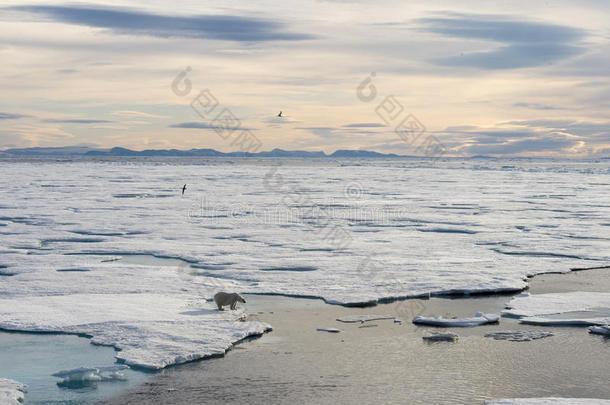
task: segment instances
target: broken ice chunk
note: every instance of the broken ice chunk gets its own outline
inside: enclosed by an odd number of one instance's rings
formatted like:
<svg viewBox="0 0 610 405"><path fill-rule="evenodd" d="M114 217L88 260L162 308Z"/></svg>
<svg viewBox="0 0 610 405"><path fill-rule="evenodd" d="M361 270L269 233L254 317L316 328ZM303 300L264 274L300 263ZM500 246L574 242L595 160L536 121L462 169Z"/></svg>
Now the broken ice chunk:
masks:
<svg viewBox="0 0 610 405"><path fill-rule="evenodd" d="M331 333L340 333L341 331L341 330L334 328L328 328L320 327L322 328L317 328L317 331L323 331Z"/></svg>
<svg viewBox="0 0 610 405"><path fill-rule="evenodd" d="M346 316L335 319L340 322L349 323L362 323L370 321L379 320L386 320L395 319L395 316L385 315L353 315L349 316Z"/></svg>
<svg viewBox="0 0 610 405"><path fill-rule="evenodd" d="M448 319L440 317L426 317L418 316L414 318L412 322L416 324L421 324L445 327L469 327L498 322L499 320L499 315L495 314L485 314L477 312L474 317L468 318L456 318Z"/></svg>
<svg viewBox="0 0 610 405"><path fill-rule="evenodd" d="M130 368L126 365L114 365L116 366L96 367L82 367L66 370L62 370L51 375L55 377L62 378L61 384L79 382L79 383L117 380L121 380L125 379L124 374L120 371Z"/></svg>
<svg viewBox="0 0 610 405"><path fill-rule="evenodd" d="M534 340L549 337L555 335L551 332L539 330L518 330L516 331L503 331L491 332L484 335L486 337L490 337L496 340L505 340L517 342L522 342Z"/></svg>
<svg viewBox="0 0 610 405"><path fill-rule="evenodd" d="M458 335L454 333L448 332L444 333L436 331L434 331L429 334L431 335L423 336L422 338L423 340L428 341L450 341L452 342L457 340L458 339Z"/></svg>
<svg viewBox="0 0 610 405"><path fill-rule="evenodd" d="M594 334L598 334L610 336L610 325L604 325L600 326L593 326L589 327L589 332Z"/></svg>

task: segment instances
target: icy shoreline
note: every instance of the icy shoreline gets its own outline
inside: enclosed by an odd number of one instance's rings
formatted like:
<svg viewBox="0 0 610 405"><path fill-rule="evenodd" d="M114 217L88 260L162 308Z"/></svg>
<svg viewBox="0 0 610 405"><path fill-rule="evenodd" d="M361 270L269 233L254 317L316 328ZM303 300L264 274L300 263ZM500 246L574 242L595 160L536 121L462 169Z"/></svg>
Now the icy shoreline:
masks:
<svg viewBox="0 0 610 405"><path fill-rule="evenodd" d="M210 357L223 355L234 344L250 336L257 336L271 330L271 326L260 322L242 321L245 314L243 310L233 311L216 311L209 305L205 308L188 308L184 306L185 297L172 297L150 294L92 295L79 294L66 296L20 297L0 300L0 329L9 331L69 333L89 337L92 344L112 346L119 350L116 355L118 361L137 368L156 370L169 366Z"/></svg>
<svg viewBox="0 0 610 405"><path fill-rule="evenodd" d="M13 380L4 378L0 378L0 404L5 405L22 405L24 398L24 393L26 389L25 385Z"/></svg>

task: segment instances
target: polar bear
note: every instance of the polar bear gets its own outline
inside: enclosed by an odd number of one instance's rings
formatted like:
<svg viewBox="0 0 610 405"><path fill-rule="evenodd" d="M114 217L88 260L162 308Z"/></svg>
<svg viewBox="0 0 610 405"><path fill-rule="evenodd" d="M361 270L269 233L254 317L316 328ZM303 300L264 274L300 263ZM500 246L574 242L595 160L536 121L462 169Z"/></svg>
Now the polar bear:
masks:
<svg viewBox="0 0 610 405"><path fill-rule="evenodd" d="M246 303L245 299L237 293L218 292L218 293L214 295L214 300L217 306L218 306L218 310L222 310L222 306L230 305L230 310L235 310L238 302Z"/></svg>

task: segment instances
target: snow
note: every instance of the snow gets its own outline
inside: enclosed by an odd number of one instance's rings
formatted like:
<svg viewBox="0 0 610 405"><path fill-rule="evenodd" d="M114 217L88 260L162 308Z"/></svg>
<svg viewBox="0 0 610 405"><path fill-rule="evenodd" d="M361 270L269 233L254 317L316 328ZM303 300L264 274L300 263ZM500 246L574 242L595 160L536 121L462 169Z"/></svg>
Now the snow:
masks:
<svg viewBox="0 0 610 405"><path fill-rule="evenodd" d="M590 333L597 334L607 335L610 336L610 326L608 325L604 325L602 326L592 326L588 329Z"/></svg>
<svg viewBox="0 0 610 405"><path fill-rule="evenodd" d="M512 298L507 305L507 309L501 313L505 316L511 316L520 318L520 323L535 325L560 326L580 326L605 325L610 323L610 293L592 292L580 292L575 292L528 295L522 294Z"/></svg>
<svg viewBox="0 0 610 405"><path fill-rule="evenodd" d="M1 162L0 191L0 327L13 330L67 332L91 336L92 342L118 347L117 359L127 364L155 369L225 352L237 340L269 330L269 325L239 321L244 311L216 313L206 301L219 291L323 298L328 303L356 305L441 294L510 291L525 289L527 276L542 272L566 272L573 267L593 267L610 262L608 230L610 179L610 162L589 163L512 161L440 162L435 165L415 160L358 161L359 165L312 161L289 162L281 165L263 159L198 160L195 164L179 164L174 160L143 162ZM362 191L358 199L345 192L345 186L356 182ZM181 195L182 184L188 183L187 194Z"/></svg>
<svg viewBox="0 0 610 405"><path fill-rule="evenodd" d="M5 405L19 405L23 402L25 389L25 385L13 380L4 378L0 378L0 404Z"/></svg>
<svg viewBox="0 0 610 405"><path fill-rule="evenodd" d="M268 325L260 322L242 322L244 311L218 311L209 304L201 302L199 306L187 306L188 296L140 293L142 294L78 294L51 296L17 297L9 299L0 299L0 329L36 332L64 332L90 336L92 343L113 346L121 350L116 355L117 359L129 365L151 369L157 369L211 356L221 355L236 342L249 336L262 334L272 328Z"/></svg>
<svg viewBox="0 0 610 405"><path fill-rule="evenodd" d="M434 326L449 327L470 327L499 322L500 317L496 314L485 314L478 312L474 317L468 318L444 318L439 316L435 317L428 317L418 316L414 318L412 322L415 324L422 324Z"/></svg>
<svg viewBox="0 0 610 405"><path fill-rule="evenodd" d="M432 331L429 335L423 336L422 339L428 341L452 341L452 342L457 340L459 336L457 334L449 332L444 333L436 331Z"/></svg>
<svg viewBox="0 0 610 405"><path fill-rule="evenodd" d="M63 379L62 383L77 382L92 382L103 381L122 380L126 377L120 371L130 368L125 365L114 365L116 366L93 367L81 367L68 370L62 370L51 375Z"/></svg>
<svg viewBox="0 0 610 405"><path fill-rule="evenodd" d="M596 313L610 309L610 293L594 292L577 292L537 294L523 294L513 297L507 305L507 310L503 311L503 315L519 317L542 316L546 315L563 314L573 312L587 312Z"/></svg>
<svg viewBox="0 0 610 405"><path fill-rule="evenodd" d="M585 398L559 398L549 397L547 398L527 398L505 399L488 400L483 403L486 405L601 405L610 404L610 400Z"/></svg>
<svg viewBox="0 0 610 405"><path fill-rule="evenodd" d="M505 340L517 342L524 342L549 337L555 335L551 332L539 330L524 330L522 331L500 331L487 333L483 336L490 337L496 340Z"/></svg>

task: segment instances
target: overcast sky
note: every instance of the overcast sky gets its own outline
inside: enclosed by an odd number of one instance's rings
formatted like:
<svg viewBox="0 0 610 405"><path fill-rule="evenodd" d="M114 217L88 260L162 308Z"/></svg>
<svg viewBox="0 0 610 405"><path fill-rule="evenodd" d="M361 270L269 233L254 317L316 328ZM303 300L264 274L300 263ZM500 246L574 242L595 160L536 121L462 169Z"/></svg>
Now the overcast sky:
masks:
<svg viewBox="0 0 610 405"><path fill-rule="evenodd" d="M175 148L212 148L223 151L237 150L231 137L218 136L213 119L230 115L260 140L262 149L316 150L363 149L414 155L414 147L393 131L404 117L425 127L424 137L435 136L451 155L505 155L590 157L610 155L610 1L561 1L399 1L395 0L229 1L132 1L113 0L86 3L47 1L38 3L0 1L0 150L15 147L82 145L144 149ZM213 111L197 114L190 104L204 90L219 103ZM389 100L396 109L388 112Z"/></svg>

